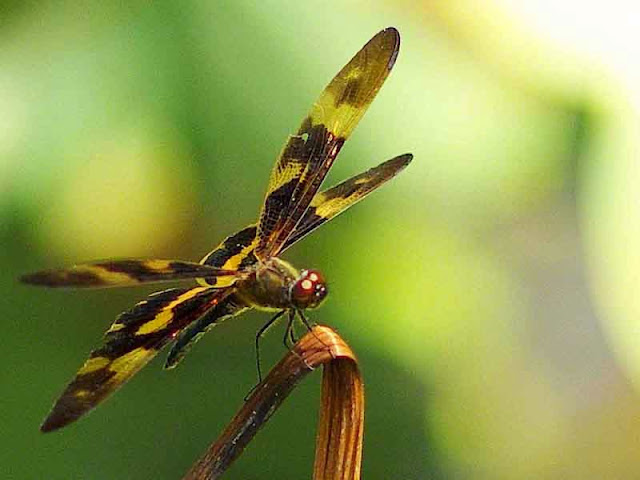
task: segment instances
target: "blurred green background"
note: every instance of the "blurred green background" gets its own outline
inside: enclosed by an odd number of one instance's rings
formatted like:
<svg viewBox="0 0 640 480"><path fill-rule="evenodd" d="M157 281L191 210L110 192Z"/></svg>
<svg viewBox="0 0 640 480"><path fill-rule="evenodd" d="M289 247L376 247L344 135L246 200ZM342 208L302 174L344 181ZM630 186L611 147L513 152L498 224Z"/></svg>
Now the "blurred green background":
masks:
<svg viewBox="0 0 640 480"><path fill-rule="evenodd" d="M530 479L638 478L640 471L639 333L640 149L640 43L634 22L640 9L615 1L602 4L516 0L431 2L244 2L186 0L179 2L1 2L0 7L0 268L3 355L0 477L24 479L179 478L223 428L256 380L253 339L266 314L248 314L213 329L174 372L162 371L163 354L91 415L61 431L43 436L37 429L53 402L117 315L155 289L49 291L19 285L19 274L93 259L136 256L198 260L224 237L256 219L274 159L325 84L375 32L392 24L402 33L402 48L394 71L339 158L326 184L333 184L396 155L412 151L416 158L406 171L372 197L310 236L285 255L295 266L321 268L330 282L331 297L311 319L336 327L359 355L366 383L367 401L363 478ZM315 373L292 396L229 472L229 478L311 477L320 375ZM267 363L282 356L281 334L272 333L263 343Z"/></svg>

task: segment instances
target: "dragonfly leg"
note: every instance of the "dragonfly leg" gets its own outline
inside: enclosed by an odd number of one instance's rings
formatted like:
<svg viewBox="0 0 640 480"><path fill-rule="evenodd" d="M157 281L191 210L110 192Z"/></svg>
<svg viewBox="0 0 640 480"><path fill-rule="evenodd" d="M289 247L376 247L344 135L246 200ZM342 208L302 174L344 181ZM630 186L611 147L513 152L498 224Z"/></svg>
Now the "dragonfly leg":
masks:
<svg viewBox="0 0 640 480"><path fill-rule="evenodd" d="M264 325L260 329L257 333L255 339L256 362L258 374L258 383L262 382L261 364L260 357L260 340L267 330L272 327L275 323L287 310L282 310L275 315Z"/></svg>

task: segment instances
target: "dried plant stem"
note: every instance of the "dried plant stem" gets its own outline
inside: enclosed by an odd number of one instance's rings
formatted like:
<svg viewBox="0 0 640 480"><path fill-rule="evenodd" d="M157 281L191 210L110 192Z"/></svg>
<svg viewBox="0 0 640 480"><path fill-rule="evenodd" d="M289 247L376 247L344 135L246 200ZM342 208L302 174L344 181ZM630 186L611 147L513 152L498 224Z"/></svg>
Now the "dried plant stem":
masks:
<svg viewBox="0 0 640 480"><path fill-rule="evenodd" d="M364 408L364 391L355 356L349 347L336 332L326 326L316 326L300 340L270 372L264 380L259 384L221 435L183 478L183 480L216 480L243 451L246 446L302 378L318 366L324 365L322 395L318 432L316 442L316 458L314 466L314 480L359 480L362 451Z"/></svg>
<svg viewBox="0 0 640 480"><path fill-rule="evenodd" d="M364 423L364 390L357 364L343 359L337 359L324 366L322 393L322 401L316 441L316 451L313 480L354 480L360 478L360 468L362 456L363 431Z"/></svg>

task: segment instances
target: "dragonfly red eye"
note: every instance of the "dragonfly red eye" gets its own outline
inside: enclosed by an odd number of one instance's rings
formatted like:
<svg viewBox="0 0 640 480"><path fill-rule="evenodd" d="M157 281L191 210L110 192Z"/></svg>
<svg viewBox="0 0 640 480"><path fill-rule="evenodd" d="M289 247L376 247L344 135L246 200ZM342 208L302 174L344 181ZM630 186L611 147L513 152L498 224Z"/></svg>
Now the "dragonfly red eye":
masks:
<svg viewBox="0 0 640 480"><path fill-rule="evenodd" d="M291 289L291 301L295 307L305 309L318 307L327 295L327 288L323 277L318 271L312 270L303 270Z"/></svg>

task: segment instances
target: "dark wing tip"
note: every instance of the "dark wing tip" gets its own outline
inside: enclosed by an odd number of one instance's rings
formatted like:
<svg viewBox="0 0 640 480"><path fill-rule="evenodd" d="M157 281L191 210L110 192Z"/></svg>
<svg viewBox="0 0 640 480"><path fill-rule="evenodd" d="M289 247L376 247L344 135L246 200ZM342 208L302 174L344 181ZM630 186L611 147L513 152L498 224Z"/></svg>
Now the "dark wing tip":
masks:
<svg viewBox="0 0 640 480"><path fill-rule="evenodd" d="M406 153L395 157L398 161L400 163L404 164L405 166L412 162L413 156L414 155L410 153Z"/></svg>
<svg viewBox="0 0 640 480"><path fill-rule="evenodd" d="M398 30L394 27L387 27L381 31L376 35L372 41L378 37L382 37L381 38L384 48L390 48L392 51L387 66L388 69L391 70L396 62L399 51L400 45L400 35Z"/></svg>
<svg viewBox="0 0 640 480"><path fill-rule="evenodd" d="M40 427L40 431L44 433L50 432L66 426L74 422L84 415L99 403L103 399L105 395L99 396L91 395L85 399L81 399L68 393L72 388L75 382L68 386L67 389L55 403L52 409Z"/></svg>
<svg viewBox="0 0 640 480"><path fill-rule="evenodd" d="M413 154L408 153L406 154L399 155L381 164L385 170L388 169L395 172L394 175L408 166L411 162L413 158Z"/></svg>
<svg viewBox="0 0 640 480"><path fill-rule="evenodd" d="M36 285L42 285L45 279L43 272L38 272L36 273L27 274L19 276L19 281L22 283Z"/></svg>
<svg viewBox="0 0 640 480"><path fill-rule="evenodd" d="M395 38L398 43L399 43L400 39L400 35L398 30L394 27L390 26L380 31L382 32L378 34L383 34L390 37Z"/></svg>
<svg viewBox="0 0 640 480"><path fill-rule="evenodd" d="M397 29L393 27L387 27L379 32L366 43L362 50L366 50L371 49L376 50L378 49L389 52L389 58L387 64L387 69L391 70L395 63L399 52L400 44L400 35Z"/></svg>
<svg viewBox="0 0 640 480"><path fill-rule="evenodd" d="M63 424L52 421L50 417L47 417L40 427L40 431L43 433L46 433L57 430L63 426Z"/></svg>
<svg viewBox="0 0 640 480"><path fill-rule="evenodd" d="M43 433L47 433L61 428L78 419L83 412L75 412L72 410L61 410L54 409L48 416L41 425L39 430Z"/></svg>
<svg viewBox="0 0 640 480"><path fill-rule="evenodd" d="M50 271L42 271L23 275L19 277L19 281L26 284L42 286L58 286L57 280L59 276Z"/></svg>
<svg viewBox="0 0 640 480"><path fill-rule="evenodd" d="M91 272L68 270L51 270L49 271L42 271L24 275L18 278L23 283L38 286L42 286L55 288L60 287L96 287L101 286L105 283L100 277Z"/></svg>

